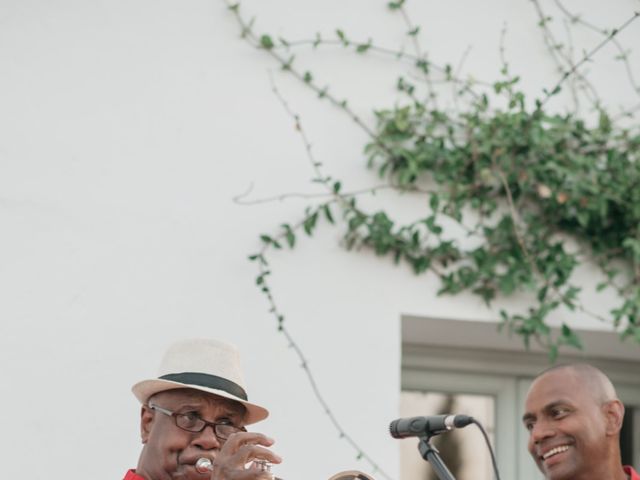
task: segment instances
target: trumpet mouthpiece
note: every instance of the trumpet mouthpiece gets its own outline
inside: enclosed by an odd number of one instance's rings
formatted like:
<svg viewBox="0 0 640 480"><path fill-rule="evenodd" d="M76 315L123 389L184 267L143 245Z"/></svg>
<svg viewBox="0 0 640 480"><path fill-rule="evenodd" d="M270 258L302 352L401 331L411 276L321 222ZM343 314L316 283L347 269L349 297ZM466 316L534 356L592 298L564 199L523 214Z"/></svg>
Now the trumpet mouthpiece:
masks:
<svg viewBox="0 0 640 480"><path fill-rule="evenodd" d="M207 458L200 458L196 461L195 466L195 468L197 472L201 473L205 473L210 472L213 470L213 464L211 460Z"/></svg>

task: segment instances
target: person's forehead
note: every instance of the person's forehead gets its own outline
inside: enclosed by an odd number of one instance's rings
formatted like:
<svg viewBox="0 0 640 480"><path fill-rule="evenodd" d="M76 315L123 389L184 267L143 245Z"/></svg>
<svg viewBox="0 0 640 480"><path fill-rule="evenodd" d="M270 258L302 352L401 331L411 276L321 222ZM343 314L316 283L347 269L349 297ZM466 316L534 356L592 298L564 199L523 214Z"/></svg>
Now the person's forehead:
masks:
<svg viewBox="0 0 640 480"><path fill-rule="evenodd" d="M526 405L531 408L535 407L539 408L543 408L547 405L561 400L570 401L579 401L585 397L587 392L584 391L584 384L580 380L579 376L569 369L562 369L549 372L534 380L530 388L526 398Z"/></svg>

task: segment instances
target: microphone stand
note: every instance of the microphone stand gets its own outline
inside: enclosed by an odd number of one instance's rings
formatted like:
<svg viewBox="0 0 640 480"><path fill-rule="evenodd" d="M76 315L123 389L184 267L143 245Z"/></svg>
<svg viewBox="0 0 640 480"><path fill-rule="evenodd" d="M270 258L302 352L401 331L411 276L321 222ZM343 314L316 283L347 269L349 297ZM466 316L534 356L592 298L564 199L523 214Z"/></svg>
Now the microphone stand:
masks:
<svg viewBox="0 0 640 480"><path fill-rule="evenodd" d="M418 447L420 453L424 460L425 460L431 464L437 476L441 480L456 480L443 461L437 449L430 442L431 437L425 436L420 438L420 441Z"/></svg>

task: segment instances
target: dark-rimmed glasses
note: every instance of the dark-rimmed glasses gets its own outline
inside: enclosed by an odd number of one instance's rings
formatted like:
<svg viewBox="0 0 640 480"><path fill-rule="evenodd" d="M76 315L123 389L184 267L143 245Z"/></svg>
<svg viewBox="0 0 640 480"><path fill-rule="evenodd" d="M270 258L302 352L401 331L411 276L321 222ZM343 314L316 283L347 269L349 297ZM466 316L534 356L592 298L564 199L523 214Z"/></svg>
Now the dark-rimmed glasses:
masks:
<svg viewBox="0 0 640 480"><path fill-rule="evenodd" d="M237 427L233 425L224 423L209 422L196 415L194 412L178 413L169 410L158 406L154 404L149 404L148 407L152 410L158 411L168 416L173 417L176 426L186 431L194 433L201 433L207 426L211 426L216 436L220 440L226 440L232 434L240 432L246 432L246 429L242 427Z"/></svg>

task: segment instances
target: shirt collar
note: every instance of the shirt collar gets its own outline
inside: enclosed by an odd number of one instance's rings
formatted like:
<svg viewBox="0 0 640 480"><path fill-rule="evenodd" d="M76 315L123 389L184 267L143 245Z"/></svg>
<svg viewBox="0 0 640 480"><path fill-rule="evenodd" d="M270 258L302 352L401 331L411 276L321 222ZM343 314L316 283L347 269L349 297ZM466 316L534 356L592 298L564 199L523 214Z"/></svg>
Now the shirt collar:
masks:
<svg viewBox="0 0 640 480"><path fill-rule="evenodd" d="M128 471L127 472L125 475L123 480L145 480L143 477L135 473L135 472L133 469Z"/></svg>
<svg viewBox="0 0 640 480"><path fill-rule="evenodd" d="M623 468L625 472L629 477L630 480L640 480L640 475L630 466L624 466Z"/></svg>

